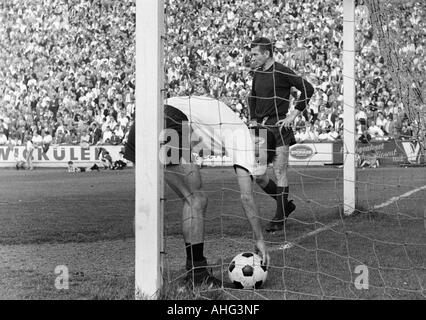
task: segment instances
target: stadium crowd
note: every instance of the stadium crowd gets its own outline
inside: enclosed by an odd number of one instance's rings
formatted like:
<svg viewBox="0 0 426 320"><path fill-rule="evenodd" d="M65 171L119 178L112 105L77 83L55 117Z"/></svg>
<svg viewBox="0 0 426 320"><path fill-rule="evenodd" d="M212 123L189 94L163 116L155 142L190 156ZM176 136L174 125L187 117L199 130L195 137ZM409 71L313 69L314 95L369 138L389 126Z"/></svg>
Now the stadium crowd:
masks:
<svg viewBox="0 0 426 320"><path fill-rule="evenodd" d="M32 139L35 144L73 144L88 143L121 144L131 124L134 111L135 67L135 0L112 1L108 0L8 0L0 2L0 130L11 144L22 144ZM0 145L5 143L0 132Z"/></svg>
<svg viewBox="0 0 426 320"><path fill-rule="evenodd" d="M236 112L240 113L243 119L247 119L247 101L251 86L250 71L247 66L251 42L257 35L275 39L275 58L308 79L317 89L310 103L310 115L308 120L296 119L296 138L300 141L333 141L342 137L342 119L343 114L342 61L343 9L340 0L311 0L307 1L291 0L282 1L214 0L168 0L167 12L166 73L170 95L204 94L224 100ZM397 102L396 89L379 50L378 42L373 36L365 8L361 6L357 8L357 52L356 58L357 82L357 134L362 141L387 139L397 137L409 139L412 135L412 129L402 105ZM390 27L408 39L401 51L415 60L411 67L419 74L426 71L426 28L425 24L426 4L420 1L409 1L395 7L395 18Z"/></svg>
<svg viewBox="0 0 426 320"><path fill-rule="evenodd" d="M24 144L25 140L32 139L47 144L119 144L124 141L133 120L135 79L135 0L114 1L110 0L8 0L0 2L0 143ZM300 141L332 141L340 139L343 131L342 44L343 22L341 0L253 0L166 0L166 78L169 95L206 95L223 100L246 121L248 116L247 100L251 87L251 77L248 62L250 58L250 43L257 36L265 36L275 40L275 57L311 82L317 89L310 103L309 119L296 119L296 138ZM357 134L362 141L397 137L411 138L412 130L403 106L397 102L396 91L363 7L357 8L357 53L356 57L357 83ZM409 1L397 7L403 11L390 26L409 40L401 50L412 62L413 71L420 73L426 71L425 3L421 1ZM297 92L293 92L291 100L297 99Z"/></svg>

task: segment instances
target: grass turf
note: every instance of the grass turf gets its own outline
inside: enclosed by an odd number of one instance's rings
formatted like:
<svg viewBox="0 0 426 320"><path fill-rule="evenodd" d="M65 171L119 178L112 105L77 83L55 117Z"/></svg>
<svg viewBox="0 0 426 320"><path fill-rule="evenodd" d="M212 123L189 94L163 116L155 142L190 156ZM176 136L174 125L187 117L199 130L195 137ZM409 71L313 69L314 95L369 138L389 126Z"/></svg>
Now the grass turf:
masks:
<svg viewBox="0 0 426 320"><path fill-rule="evenodd" d="M348 218L342 216L342 170L334 168L292 168L289 174L291 198L295 199L297 210L288 222L284 232L267 236L268 243L273 247L298 240L290 250L273 250L267 285L257 292L228 289L211 292L176 293L173 282L167 284L168 291L162 293L162 298L192 299L197 298L220 299L314 299L327 298L354 299L424 298L426 259L425 190L418 192L377 210L370 210L374 206L426 184L426 178L422 168L387 168L359 170L358 175L358 202L364 212ZM0 277L0 296L4 298L71 299L131 299L133 295L134 170L111 172L69 174L59 170L47 169L30 172L7 170L0 171L1 186L0 215L0 247L10 253L2 256L0 263L7 267ZM206 218L207 249L211 261L217 265L213 272L226 280L226 264L241 250L252 247L251 231L242 211L236 180L231 168L209 168L202 170L205 189L209 198L209 206ZM170 280L181 276L179 267L184 260L180 221L181 202L172 191L166 188L165 221L165 233L169 238L179 239L176 246L166 246ZM70 291L59 291L54 288L54 266L64 262L70 265ZM256 198L263 225L273 216L274 202L255 187ZM369 269L370 289L361 291L354 288L355 266L365 264ZM336 227L304 239L306 233L335 222ZM15 257L9 256L12 249L17 253ZM28 260L37 261L28 267Z"/></svg>

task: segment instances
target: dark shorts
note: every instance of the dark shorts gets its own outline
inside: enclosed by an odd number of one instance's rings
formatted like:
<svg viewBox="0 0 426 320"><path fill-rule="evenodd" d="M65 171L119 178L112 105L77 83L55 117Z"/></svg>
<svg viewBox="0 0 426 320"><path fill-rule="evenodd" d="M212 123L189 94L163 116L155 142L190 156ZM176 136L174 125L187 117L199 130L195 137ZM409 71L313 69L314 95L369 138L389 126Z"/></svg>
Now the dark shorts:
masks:
<svg viewBox="0 0 426 320"><path fill-rule="evenodd" d="M259 159L265 159L264 153L267 152L266 158L268 164L273 162L276 152L276 140L274 132L267 127L261 125L251 128L252 135L255 137L255 155L256 161L263 162L263 161Z"/></svg>
<svg viewBox="0 0 426 320"><path fill-rule="evenodd" d="M169 105L164 105L165 121L165 129L169 130L173 130L175 135L177 132L178 139L173 141L171 137L170 137L162 143L163 145L167 144L168 149L167 154L167 160L164 164L168 166L175 165L179 165L183 159L186 163L190 163L191 159L190 145L189 140L189 124L184 122L188 122L188 119L186 115L178 109L173 107ZM186 140L188 143L184 143Z"/></svg>
<svg viewBox="0 0 426 320"><path fill-rule="evenodd" d="M183 135L185 134L182 129L186 125L183 123L188 121L186 115L179 110L169 105L164 105L165 120L165 128L173 131L175 135L177 132L178 139L174 140L173 141L170 135L166 140L162 142L163 145L167 144L168 150L167 156L172 158L163 164L168 165L176 165L180 164L182 158L190 158L189 142L185 153L182 146L186 146L183 143ZM136 147L135 134L135 122L130 129L128 140L125 146L124 158L134 163L135 163L135 151ZM178 157L171 156L177 154L171 151L174 150L178 150ZM190 161L190 159L185 159L185 161ZM188 135L189 137L189 130Z"/></svg>
<svg viewBox="0 0 426 320"><path fill-rule="evenodd" d="M287 146L291 146L296 144L296 140L292 129L290 127L289 129L283 128L282 127L281 131L279 127L275 127L275 125L278 121L277 118L273 117L274 118L269 118L264 124L268 126L267 127L272 133L275 139L275 148L280 147L285 145Z"/></svg>
<svg viewBox="0 0 426 320"><path fill-rule="evenodd" d="M134 122L130 129L129 135L128 136L128 140L126 144L125 145L125 149L123 157L129 161L135 163L135 124Z"/></svg>
<svg viewBox="0 0 426 320"><path fill-rule="evenodd" d="M291 146L297 143L296 142L293 131L292 129L284 129L280 130L279 127L258 125L256 128L253 128L256 139L256 159L259 155L258 153L266 150L267 154L267 162L268 164L273 162L275 158L276 154L276 148L284 146ZM263 139L259 139L259 134L262 135ZM266 135L266 141L264 140Z"/></svg>

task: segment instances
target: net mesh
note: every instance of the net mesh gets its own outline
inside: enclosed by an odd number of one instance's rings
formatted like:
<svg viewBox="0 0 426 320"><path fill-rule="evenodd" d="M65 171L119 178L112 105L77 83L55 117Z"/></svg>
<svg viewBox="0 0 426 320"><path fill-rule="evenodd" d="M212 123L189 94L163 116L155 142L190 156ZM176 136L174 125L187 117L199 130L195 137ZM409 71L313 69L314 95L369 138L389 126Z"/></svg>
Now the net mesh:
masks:
<svg viewBox="0 0 426 320"><path fill-rule="evenodd" d="M203 155L200 159L202 188L209 200L205 216L205 255L214 274L222 283L221 288L192 287L186 291L179 285L185 276L185 248L181 234L182 199L170 189L165 190L165 282L164 297L178 299L373 299L424 298L426 280L425 255L426 235L425 178L421 168L406 169L398 165L408 161L407 150L412 150L411 160L417 161L417 143L410 141L386 141L378 139L357 147L360 164L368 167L357 172L357 214L346 218L343 213L343 170L336 164L344 162L344 142L313 143L308 139L304 140L295 135L299 143L290 149L290 166L288 170L290 197L297 205L296 212L289 217L282 232L264 235L272 257L267 281L260 289L242 290L228 285L228 263L240 252L253 251L255 239L242 209L241 196L231 159L219 154ZM294 132L308 134L312 128L321 127L329 120L337 132L343 133L343 124L338 115L342 110L342 1L334 1L333 6L320 1L272 3L265 1L217 1L213 3L202 1L170 1L166 2L165 70L167 87L164 97L205 95L217 100L212 113L220 116L218 121L202 121L189 115L189 122L206 127L227 125L227 121L220 117L222 101L246 123L250 119L249 98L262 98L251 93L253 74L249 67L251 42L255 37L266 36L273 40L276 61L283 63L315 86L315 91L307 109L307 119L297 118L293 126ZM392 88L386 91L395 93L394 104L403 103L404 111L409 104L397 95L398 87L393 84L377 52L368 33L371 27L365 6L357 8L357 92L367 93L357 99L360 106L376 78ZM271 222L277 203L253 182L253 191L259 219L264 226ZM375 75L374 66L367 78L361 72L367 60L365 54L372 51L382 69ZM288 97L275 94L271 98L287 100L292 111L300 100L300 92L292 91ZM335 165L328 167L314 167L318 155L320 161ZM412 116L416 112L407 111L409 122L415 124L416 118ZM190 99L191 111L196 107L196 96ZM374 103L387 96L382 89ZM267 174L274 178L274 170L270 167ZM328 109L335 110L332 122ZM424 5L418 2L419 9L424 10ZM166 174L171 168L164 167Z"/></svg>
<svg viewBox="0 0 426 320"><path fill-rule="evenodd" d="M425 99L426 85L423 74L425 57L424 40L425 33L424 16L420 2L416 1L397 2L393 1L374 0L366 2L366 6L373 38L377 44L377 49L384 61L385 76L395 94L397 102L405 112L412 130L412 137L420 142L424 148L425 127L426 119Z"/></svg>

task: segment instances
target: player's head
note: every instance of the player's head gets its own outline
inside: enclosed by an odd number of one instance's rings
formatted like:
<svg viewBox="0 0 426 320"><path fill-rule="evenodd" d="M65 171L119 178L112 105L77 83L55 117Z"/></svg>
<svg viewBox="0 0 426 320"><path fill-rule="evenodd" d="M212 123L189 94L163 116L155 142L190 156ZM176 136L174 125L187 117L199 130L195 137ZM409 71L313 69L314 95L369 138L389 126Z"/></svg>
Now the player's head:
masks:
<svg viewBox="0 0 426 320"><path fill-rule="evenodd" d="M273 58L273 45L270 39L263 37L259 37L261 38L256 38L251 44L251 56L252 54L251 63L251 67L254 68L259 68L263 66L269 59Z"/></svg>
<svg viewBox="0 0 426 320"><path fill-rule="evenodd" d="M73 161L68 161L68 166L71 167L73 166Z"/></svg>

